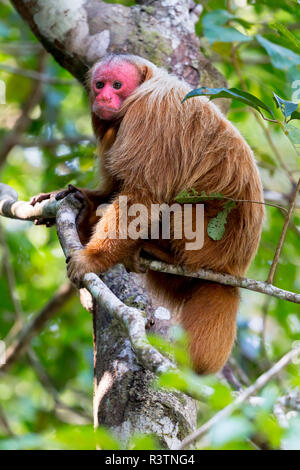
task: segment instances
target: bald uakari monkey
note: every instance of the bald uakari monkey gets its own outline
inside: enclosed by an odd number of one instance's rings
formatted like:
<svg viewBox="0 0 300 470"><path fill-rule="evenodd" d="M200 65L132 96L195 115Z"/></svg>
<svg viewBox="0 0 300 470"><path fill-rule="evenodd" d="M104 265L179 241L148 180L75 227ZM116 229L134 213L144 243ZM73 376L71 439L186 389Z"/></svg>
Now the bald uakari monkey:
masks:
<svg viewBox="0 0 300 470"><path fill-rule="evenodd" d="M224 237L215 241L207 234L207 224L224 208L224 201L208 200L204 201L204 243L201 249L187 250L187 237L164 239L146 239L143 234L139 237L105 236L113 224L117 226L120 218L120 201L126 197L128 207L140 203L148 209L154 204L173 204L175 198L182 190L193 189L199 193L203 191L207 194L218 193L235 200L263 202L262 187L252 151L238 131L206 97L195 97L182 103L183 98L190 90L190 86L139 56L125 55L110 55L94 65L89 75L91 115L94 132L99 144L101 183L97 191L83 191L89 202L90 222L84 224L87 231L97 221L91 233L82 235L86 246L74 253L68 263L68 274L71 280L78 283L84 274L90 272L101 273L117 263L125 263L143 248L157 258L176 265L181 265L191 271L203 268L239 276L243 276L258 247L264 213L262 204L238 202L228 215ZM149 287L159 296L165 299L178 317L188 336L192 361L196 371L200 373L210 373L218 371L228 359L236 335L236 319L239 303L239 292L237 288L206 281L156 272L149 270L146 274ZM100 219L95 218L96 207L102 202L109 202ZM33 198L33 204L47 196Z"/></svg>

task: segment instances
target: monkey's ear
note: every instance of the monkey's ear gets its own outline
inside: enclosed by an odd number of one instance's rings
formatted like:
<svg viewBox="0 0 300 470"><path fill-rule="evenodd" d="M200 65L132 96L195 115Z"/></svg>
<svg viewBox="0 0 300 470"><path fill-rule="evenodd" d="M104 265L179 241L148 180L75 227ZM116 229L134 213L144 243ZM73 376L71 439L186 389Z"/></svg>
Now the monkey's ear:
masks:
<svg viewBox="0 0 300 470"><path fill-rule="evenodd" d="M141 69L141 77L142 75L141 83L142 83L152 78L153 76L153 71L147 66L143 66Z"/></svg>

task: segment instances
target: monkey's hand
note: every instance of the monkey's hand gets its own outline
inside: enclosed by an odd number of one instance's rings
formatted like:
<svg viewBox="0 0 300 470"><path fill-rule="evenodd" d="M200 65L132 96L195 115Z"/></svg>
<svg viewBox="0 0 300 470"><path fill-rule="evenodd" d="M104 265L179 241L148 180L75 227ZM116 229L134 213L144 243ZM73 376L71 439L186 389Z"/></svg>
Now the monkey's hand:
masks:
<svg viewBox="0 0 300 470"><path fill-rule="evenodd" d="M55 197L59 192L55 191L57 192L41 193L32 197L29 202L30 205L35 206L36 204L48 199ZM39 218L34 221L35 226L36 225L45 225L48 227L54 226L55 222L55 218Z"/></svg>
<svg viewBox="0 0 300 470"><path fill-rule="evenodd" d="M88 197L84 191L70 184L66 190L61 190L49 193L42 193L38 195L31 198L30 204L34 206L35 204L48 199L55 197L56 200L60 200L71 194L82 203L82 208L79 213L76 219L76 223L80 240L83 244L87 243L90 236L90 232L91 226L90 219L92 211L92 206L90 201ZM45 225L49 227L55 224L55 218L39 218L34 221L35 225Z"/></svg>
<svg viewBox="0 0 300 470"><path fill-rule="evenodd" d="M75 197L79 199L81 198L81 199L85 197L85 196L81 189L79 189L74 186L70 184L69 184L67 189L46 193L41 193L35 196L33 196L29 202L32 206L45 200L55 197L56 200L60 200L64 198L68 195L72 193L74 193Z"/></svg>

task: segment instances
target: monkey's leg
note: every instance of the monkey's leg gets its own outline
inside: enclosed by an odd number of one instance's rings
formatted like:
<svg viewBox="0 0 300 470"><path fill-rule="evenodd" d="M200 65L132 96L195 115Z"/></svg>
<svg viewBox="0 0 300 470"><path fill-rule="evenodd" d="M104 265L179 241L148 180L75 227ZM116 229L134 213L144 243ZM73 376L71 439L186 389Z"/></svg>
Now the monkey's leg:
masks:
<svg viewBox="0 0 300 470"><path fill-rule="evenodd" d="M60 200L72 193L82 204L82 208L76 220L77 228L79 237L82 244L85 245L91 237L93 226L97 223L99 219L96 215L96 209L101 204L107 203L112 196L101 189L97 190L91 190L78 188L69 184L67 190L60 190L49 193L42 193L32 198L30 204L34 206L37 203L54 197L58 200ZM35 221L35 225L45 225L49 227L55 223L55 219L50 219L42 218Z"/></svg>
<svg viewBox="0 0 300 470"><path fill-rule="evenodd" d="M122 262L130 256L137 250L139 243L139 239L131 239L127 230L127 224L121 227L120 218L120 211L118 198L113 203L108 206L95 228L94 232L90 240L84 248L73 253L68 263L68 275L72 282L78 285L84 274L91 272L100 273L104 272L115 264Z"/></svg>

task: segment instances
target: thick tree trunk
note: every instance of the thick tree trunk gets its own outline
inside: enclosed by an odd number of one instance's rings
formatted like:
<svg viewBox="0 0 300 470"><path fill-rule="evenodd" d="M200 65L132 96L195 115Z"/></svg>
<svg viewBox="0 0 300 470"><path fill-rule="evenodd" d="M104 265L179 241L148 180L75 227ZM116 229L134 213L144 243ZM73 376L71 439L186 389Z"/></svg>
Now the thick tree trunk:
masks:
<svg viewBox="0 0 300 470"><path fill-rule="evenodd" d="M162 66L189 82L193 86L197 86L200 80L202 85L220 86L225 84L224 78L200 52L200 43L195 34L195 26L201 6L189 0L148 0L136 2L140 4L129 8L122 5L106 3L100 0L33 0L29 2L25 0L10 0L16 9L48 51L53 55L58 62L84 84L87 70L93 63L109 52L127 52L139 55L148 59L158 66Z"/></svg>
<svg viewBox="0 0 300 470"><path fill-rule="evenodd" d="M95 377L94 398L94 418L95 426L102 425L106 426L119 435L121 440L126 444L131 436L136 433L155 434L163 447L176 449L184 437L192 432L196 425L196 419L197 411L196 402L184 394L177 391L158 390L152 387L155 376L152 372L146 370L139 364L130 344L129 340L120 328L120 324L113 320L107 312L97 306L94 316ZM169 322L158 319L146 293L136 282L135 275L129 274L121 266L117 266L103 277L106 284L123 302L146 311L148 318L155 319L155 325L151 328L152 332L166 333Z"/></svg>
<svg viewBox="0 0 300 470"><path fill-rule="evenodd" d="M198 85L221 86L226 83L219 73L201 53L199 41L194 32L194 27L200 7L187 0L145 0L130 8L115 4L109 4L99 0L10 0L44 46L64 68L68 70L80 81L85 84L86 73L91 65L109 52L129 52L145 57L154 63L183 78L194 87ZM117 432L125 444L133 433L155 433L166 448L175 448L183 438L195 428L196 420L196 406L193 400L179 392L155 390L151 387L154 377L153 373L145 369L139 364L127 338L116 321L98 305L94 305L95 383L94 413L96 426L105 425ZM105 282L122 301L138 303L138 308L146 310L155 316L144 290L134 282L134 277L117 268L104 276ZM155 329L165 334L171 321L161 321L155 318Z"/></svg>

